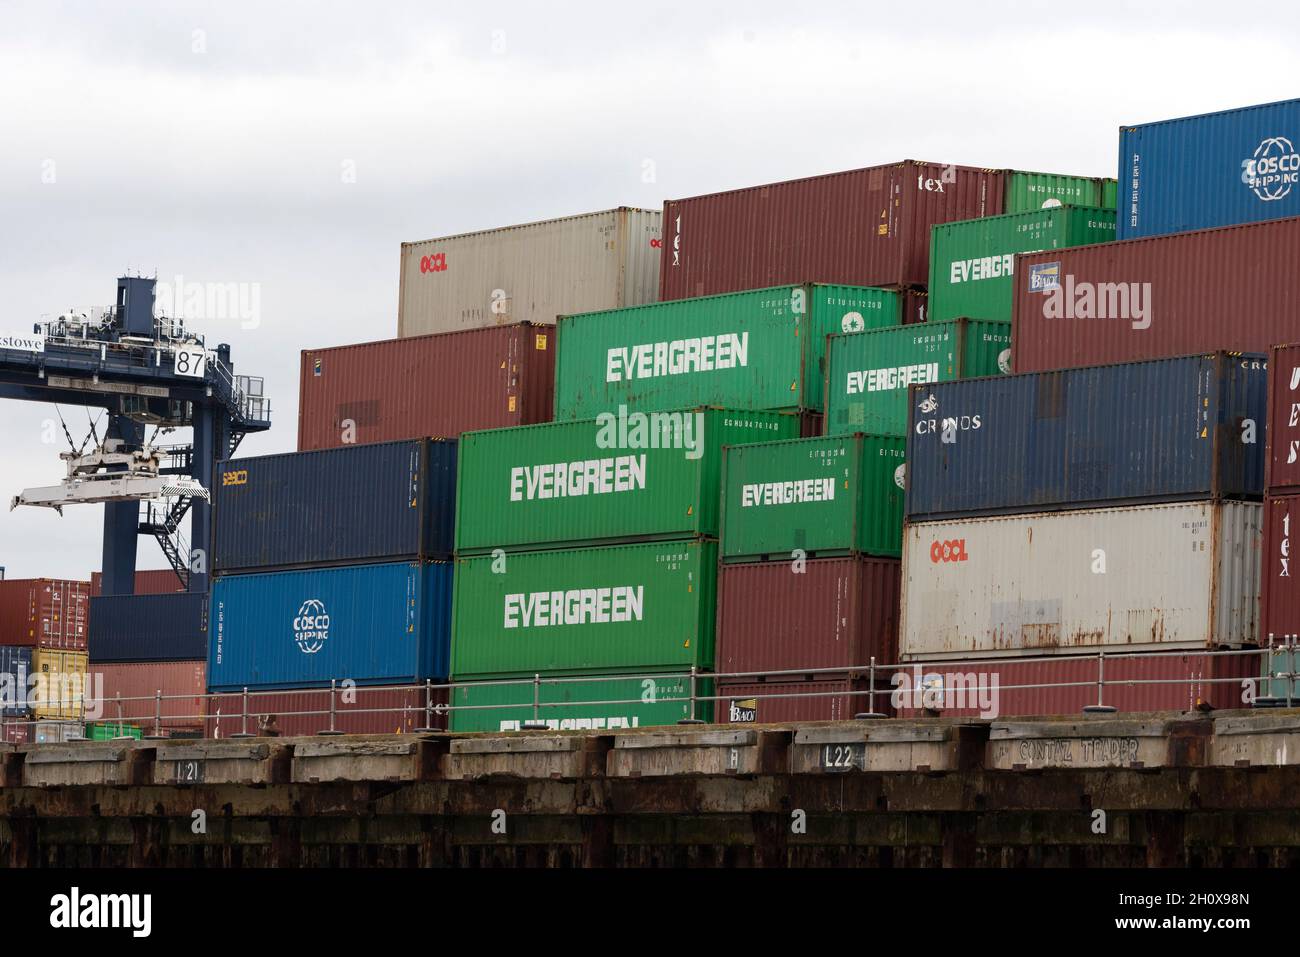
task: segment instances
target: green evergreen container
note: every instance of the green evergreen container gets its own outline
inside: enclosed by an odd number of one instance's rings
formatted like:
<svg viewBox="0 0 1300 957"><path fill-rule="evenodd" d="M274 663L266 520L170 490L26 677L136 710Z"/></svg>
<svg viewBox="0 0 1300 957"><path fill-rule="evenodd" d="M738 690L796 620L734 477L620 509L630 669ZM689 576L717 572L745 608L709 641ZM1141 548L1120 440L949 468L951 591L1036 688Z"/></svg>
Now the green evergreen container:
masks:
<svg viewBox="0 0 1300 957"><path fill-rule="evenodd" d="M718 536L721 462L723 445L795 438L800 434L800 419L795 413L709 409L565 422L463 433L459 442L455 531L457 555L481 554L496 549L535 549L605 542Z"/></svg>
<svg viewBox="0 0 1300 957"><path fill-rule="evenodd" d="M1096 206L1059 206L1035 211L935 225L932 230L928 319L935 322L962 317L1010 321L1015 289L1013 271L1015 255L1116 240L1116 213Z"/></svg>
<svg viewBox="0 0 1300 957"><path fill-rule="evenodd" d="M904 460L906 441L903 436L843 435L729 447L724 466L723 526L721 552L724 563L791 559L796 548L808 558L861 554L890 557L901 557L904 504Z"/></svg>
<svg viewBox="0 0 1300 957"><path fill-rule="evenodd" d="M1106 182L1114 184L1114 180L1058 174L1020 171L1009 171L1006 178L1005 196L1003 213L1010 214L1063 205L1098 206L1106 207ZM1108 208L1114 209L1113 201Z"/></svg>
<svg viewBox="0 0 1300 957"><path fill-rule="evenodd" d="M907 389L909 385L1010 372L1010 323L962 319L909 325L895 329L829 337L827 407L824 426L826 436L859 432L884 435L906 435L908 418Z"/></svg>
<svg viewBox="0 0 1300 957"><path fill-rule="evenodd" d="M458 559L455 568L451 672L456 680L544 673L581 675L711 668L713 659L717 548L715 540L694 540L507 554Z"/></svg>
<svg viewBox="0 0 1300 957"><path fill-rule="evenodd" d="M679 300L624 309L559 317L555 396L556 420L588 419L621 408L642 412L672 410L709 405L738 409L821 410L826 334L900 325L903 296L892 290L850 286L806 284Z"/></svg>
<svg viewBox="0 0 1300 957"><path fill-rule="evenodd" d="M466 684L453 690L450 730L457 732L496 732L521 730L521 724L534 721L534 698L544 704L536 710L538 720L552 730L609 730L674 724L691 716L689 674L624 677L612 676L594 680L566 680L558 685L551 675L542 675L542 683L535 688L533 682L515 685ZM695 718L711 721L714 702L697 698L713 695L713 680L697 677Z"/></svg>
<svg viewBox="0 0 1300 957"><path fill-rule="evenodd" d="M93 741L102 741L128 737L139 740L143 737L143 729L131 724L97 722L88 724L86 728L86 737Z"/></svg>

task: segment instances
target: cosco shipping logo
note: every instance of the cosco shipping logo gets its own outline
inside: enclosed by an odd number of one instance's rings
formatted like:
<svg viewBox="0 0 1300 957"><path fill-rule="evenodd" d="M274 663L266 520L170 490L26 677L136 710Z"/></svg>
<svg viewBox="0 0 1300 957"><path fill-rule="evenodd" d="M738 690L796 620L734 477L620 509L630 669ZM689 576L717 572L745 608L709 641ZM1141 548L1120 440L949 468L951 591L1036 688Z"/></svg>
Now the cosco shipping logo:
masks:
<svg viewBox="0 0 1300 957"><path fill-rule="evenodd" d="M1262 141L1251 158L1242 161L1242 182L1250 188L1261 201L1280 200L1289 194L1293 186L1300 182L1300 155L1287 137L1270 137Z"/></svg>
<svg viewBox="0 0 1300 957"><path fill-rule="evenodd" d="M302 604L293 622L294 639L300 650L305 654L315 654L321 649L328 638L330 620L322 602L315 599L309 599Z"/></svg>

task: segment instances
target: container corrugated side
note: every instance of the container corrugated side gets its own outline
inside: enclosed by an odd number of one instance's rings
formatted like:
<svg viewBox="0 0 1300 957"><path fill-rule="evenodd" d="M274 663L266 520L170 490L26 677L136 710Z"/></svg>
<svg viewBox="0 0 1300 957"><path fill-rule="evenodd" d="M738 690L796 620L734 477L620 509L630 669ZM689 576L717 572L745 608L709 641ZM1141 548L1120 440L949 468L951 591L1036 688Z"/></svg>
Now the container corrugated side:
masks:
<svg viewBox="0 0 1300 957"><path fill-rule="evenodd" d="M928 277L929 229L935 223L1002 213L1005 176L1002 171L906 160L895 164L822 175L664 202L660 300L665 301L808 281L866 286L924 285Z"/></svg>
<svg viewBox="0 0 1300 957"><path fill-rule="evenodd" d="M33 649L28 647L0 645L0 681L7 681L13 691L0 708L0 716L15 716L27 713L27 704L25 696L28 676L32 674L32 661Z"/></svg>
<svg viewBox="0 0 1300 957"><path fill-rule="evenodd" d="M0 644L33 646L55 650L85 651L87 638L89 606L89 583L84 581L41 578L0 580Z"/></svg>
<svg viewBox="0 0 1300 957"><path fill-rule="evenodd" d="M852 719L855 714L867 712L885 713L889 703L889 688L878 688L874 698L868 694L871 682L866 678L821 678L816 680L755 682L719 679L717 693L721 699L715 704L716 724L766 724L791 722L844 721Z"/></svg>
<svg viewBox="0 0 1300 957"><path fill-rule="evenodd" d="M718 535L722 446L738 443L792 438L800 433L800 417L789 413L737 411L708 408L667 414L657 425L624 418L554 423L510 429L467 433L461 439L456 515L456 552L464 556L504 548L540 548L608 542Z"/></svg>
<svg viewBox="0 0 1300 957"><path fill-rule="evenodd" d="M1300 490L1300 344L1278 345L1269 354L1269 407L1267 432L1266 487L1271 491L1283 491Z"/></svg>
<svg viewBox="0 0 1300 957"><path fill-rule="evenodd" d="M196 660L206 656L208 639L208 594L183 592L152 595L102 596L90 600L89 639L89 655L92 663L129 661Z"/></svg>
<svg viewBox="0 0 1300 957"><path fill-rule="evenodd" d="M1058 207L1065 205L1105 207L1106 194L1105 181L1099 178L1083 177L1072 175L1008 170L1006 176L1006 191L1003 212L1009 214ZM1112 192L1110 208L1114 209Z"/></svg>
<svg viewBox="0 0 1300 957"><path fill-rule="evenodd" d="M527 675L540 672L556 674L593 674L690 668L710 669L713 660L717 545L707 539L649 544L621 545L457 559L451 671L456 679Z"/></svg>
<svg viewBox="0 0 1300 957"><path fill-rule="evenodd" d="M402 683L446 676L451 594L452 564L429 562L380 564L231 576L213 581L208 686L219 692L245 687L265 690L328 686L331 680L367 684Z"/></svg>
<svg viewBox="0 0 1300 957"><path fill-rule="evenodd" d="M908 426L908 385L1010 372L1010 323L959 319L828 337L825 432L830 435L858 432L905 436Z"/></svg>
<svg viewBox="0 0 1300 957"><path fill-rule="evenodd" d="M1216 354L932 384L913 391L907 458L907 513L910 521L966 514L1028 511L1110 504L1259 496L1263 485L1264 447L1258 430L1266 415L1266 374L1263 357Z"/></svg>
<svg viewBox="0 0 1300 957"><path fill-rule="evenodd" d="M426 710L426 689L422 687L376 687L358 686L345 695L341 688L334 693L332 703L330 688L321 688L249 693L246 700L242 693L215 695L208 699L208 717L205 723L205 736L213 738L227 738L243 732L266 737L272 731L280 737L311 736L331 729L347 734L384 734L411 733L421 728L446 729L446 689L432 688L432 711Z"/></svg>
<svg viewBox="0 0 1300 957"><path fill-rule="evenodd" d="M1270 495L1264 499L1260 613L1261 617L1260 643L1264 645L1300 644L1300 587L1294 584L1299 573L1292 562L1298 551L1292 546L1295 535L1300 534L1300 494Z"/></svg>
<svg viewBox="0 0 1300 957"><path fill-rule="evenodd" d="M452 693L451 730L457 732L504 732L521 730L521 723L537 721L552 730L608 730L677 724L690 716L690 675L680 674L609 676L594 680L559 679L545 674L535 690L533 681L517 684L469 683L457 686ZM713 693L711 680L697 677L695 718L708 722L714 713L712 701L704 700ZM542 705L534 710L536 700Z"/></svg>
<svg viewBox="0 0 1300 957"><path fill-rule="evenodd" d="M215 573L382 561L450 558L452 550L456 471L456 442L420 440L225 460L216 469L212 566Z"/></svg>
<svg viewBox="0 0 1300 957"><path fill-rule="evenodd" d="M428 437L455 438L463 431L547 422L552 417L555 352L555 328L519 323L494 328L390 340L303 351L301 356L298 438L299 451Z"/></svg>
<svg viewBox="0 0 1300 957"><path fill-rule="evenodd" d="M771 560L786 563L797 557L833 556L856 553L896 557L900 555L904 500L904 438L896 436L848 435L742 445L727 448L724 458L721 551L724 561Z"/></svg>
<svg viewBox="0 0 1300 957"><path fill-rule="evenodd" d="M870 665L873 658L883 667L897 661L900 561L874 558L810 559L797 570L789 563L727 564L719 569L716 671L722 674L838 669L848 672Z"/></svg>
<svg viewBox="0 0 1300 957"><path fill-rule="evenodd" d="M32 673L35 681L27 699L36 719L80 720L94 703L85 699L86 675L88 668L86 652L36 648L32 656Z"/></svg>
<svg viewBox="0 0 1300 957"><path fill-rule="evenodd" d="M1104 679L1100 702L1123 713L1163 711L1190 711L1204 704L1216 709L1243 708L1247 690L1256 687L1259 658L1252 654L1227 655L1206 653L1118 654L1107 652L1103 664L1095 653L1083 658L1065 654L1049 660L1018 660L1014 658L991 658L930 662L902 668L891 677L891 700L901 718L923 717L936 710L944 717L977 717L992 718L1037 715L1062 715L1079 719L1085 707L1098 705L1098 677Z"/></svg>
<svg viewBox="0 0 1300 957"><path fill-rule="evenodd" d="M1225 350L1264 353L1275 345L1296 339L1296 316L1300 311L1300 285L1294 281L1295 264L1300 258L1300 217L1273 222L1022 255L1015 266L1017 277L1013 325L1013 369L1026 372Z"/></svg>
<svg viewBox="0 0 1300 957"><path fill-rule="evenodd" d="M657 300L660 260L660 211L623 208L401 244L398 335L405 337L493 326L515 321L552 324L558 315L639 305Z"/></svg>
<svg viewBox="0 0 1300 957"><path fill-rule="evenodd" d="M112 663L97 663L93 670L102 680L102 696L99 720L133 724L153 734L156 716L161 716L160 728L202 728L206 714L206 660L185 661Z"/></svg>
<svg viewBox="0 0 1300 957"><path fill-rule="evenodd" d="M1259 634L1261 504L1241 502L1193 502L918 523L905 530L903 567L901 651L903 660L1062 650L1096 646L1119 650L1200 649L1258 644Z"/></svg>
<svg viewBox="0 0 1300 957"><path fill-rule="evenodd" d="M821 409L825 338L830 333L900 325L903 298L893 290L811 284L779 287L649 305L631 309L562 317L557 330L562 341L556 367L556 419L565 420L590 418L625 407L630 411L662 411L712 405L738 409Z"/></svg>
<svg viewBox="0 0 1300 957"><path fill-rule="evenodd" d="M1300 99L1296 99L1120 128L1119 175L1123 184L1118 235L1122 240L1300 215Z"/></svg>
<svg viewBox="0 0 1300 957"><path fill-rule="evenodd" d="M1115 241L1115 212L1094 206L1070 205L953 223L936 225L933 230L929 299L931 323L962 317L1011 321L1015 291L1014 265L1016 254Z"/></svg>
<svg viewBox="0 0 1300 957"><path fill-rule="evenodd" d="M134 595L155 594L176 592L185 590L175 571L169 568L162 569L136 570L134 581ZM89 596L94 597L102 595L102 584L103 576L101 572L95 571L91 575Z"/></svg>

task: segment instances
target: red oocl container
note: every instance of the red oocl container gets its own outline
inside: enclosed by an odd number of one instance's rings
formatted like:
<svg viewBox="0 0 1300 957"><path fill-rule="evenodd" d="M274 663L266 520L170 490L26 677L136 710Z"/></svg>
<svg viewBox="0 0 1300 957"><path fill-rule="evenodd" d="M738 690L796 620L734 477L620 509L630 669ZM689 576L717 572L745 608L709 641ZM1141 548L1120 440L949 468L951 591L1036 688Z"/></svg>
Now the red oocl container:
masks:
<svg viewBox="0 0 1300 957"><path fill-rule="evenodd" d="M50 649L85 651L87 646L87 621L89 610L89 582L57 579L15 579L0 582L0 644L29 646Z"/></svg>
<svg viewBox="0 0 1300 957"><path fill-rule="evenodd" d="M103 680L96 690L102 701L101 714L92 720L135 724L151 734L156 713L161 713L163 729L202 728L206 711L206 661L163 661L159 662L98 663L91 666L92 680ZM159 691L163 695L161 703L154 698Z"/></svg>
<svg viewBox="0 0 1300 957"><path fill-rule="evenodd" d="M923 286L928 282L930 233L934 224L1002 213L1004 174L1000 171L909 161L668 201L664 205L660 297L663 301L805 282L835 283L865 286Z"/></svg>
<svg viewBox="0 0 1300 957"><path fill-rule="evenodd" d="M774 723L843 720L852 719L855 714L872 710L871 697L865 694L849 694L869 691L869 681L865 678L834 678L814 680L757 682L720 682L716 693L721 699L715 703L715 723ZM874 708L877 713L891 714L888 687L874 697Z"/></svg>
<svg viewBox="0 0 1300 957"><path fill-rule="evenodd" d="M898 668L884 679L900 718L924 715L927 701L922 693L928 682L941 682L948 696L940 709L943 716L992 718L1031 715L1081 715L1083 707L1098 704L1098 658L1092 657L1063 660L1025 660L985 659L951 662L927 662ZM1102 702L1123 712L1188 711L1203 701L1217 709L1249 707L1243 700L1244 682L1256 687L1261 665L1259 653L1244 654L1168 653L1150 656L1106 655ZM1071 684L1067 687L1025 689L1011 687L1032 684ZM1171 683L1122 685L1118 681L1162 681Z"/></svg>
<svg viewBox="0 0 1300 957"><path fill-rule="evenodd" d="M1264 502L1261 578L1261 616L1260 639L1264 645L1300 642L1300 569L1296 566L1300 557L1300 493L1287 495L1266 495Z"/></svg>
<svg viewBox="0 0 1300 957"><path fill-rule="evenodd" d="M813 559L806 562L802 573L795 574L790 561L724 565L719 570L715 670L719 673L792 671L802 669L855 669L868 665L873 656L881 666L897 662L900 572L898 559L864 558Z"/></svg>
<svg viewBox="0 0 1300 957"><path fill-rule="evenodd" d="M1300 261L1300 219L1296 218L1021 255L1016 257L1012 342L1014 372L1022 373L1218 351L1265 352L1296 337L1300 300L1300 283L1295 280L1296 263Z"/></svg>
<svg viewBox="0 0 1300 957"><path fill-rule="evenodd" d="M1273 490L1300 490L1300 344L1279 345L1271 352L1269 366L1269 418L1267 431L1266 488Z"/></svg>
<svg viewBox="0 0 1300 957"><path fill-rule="evenodd" d="M336 730L351 734L378 734L407 733L426 726L425 693L423 688L396 689L388 688L370 688L362 686L354 689L351 698L345 697L344 688L336 691L334 726ZM330 689L312 689L248 695L248 733L258 734L261 719L273 714L281 736L309 736L330 728ZM236 693L209 698L206 737L227 737L243 730L243 695ZM434 689L433 729L446 729L447 692Z"/></svg>
<svg viewBox="0 0 1300 957"><path fill-rule="evenodd" d="M429 437L456 438L463 431L550 422L553 412L555 337L553 327L518 323L488 328L302 351L301 360L298 447L300 451Z"/></svg>
<svg viewBox="0 0 1300 957"><path fill-rule="evenodd" d="M134 594L139 595L186 591L173 569L155 569L153 570L137 570L134 579ZM97 571L91 573L90 592L91 598L102 595L102 573Z"/></svg>

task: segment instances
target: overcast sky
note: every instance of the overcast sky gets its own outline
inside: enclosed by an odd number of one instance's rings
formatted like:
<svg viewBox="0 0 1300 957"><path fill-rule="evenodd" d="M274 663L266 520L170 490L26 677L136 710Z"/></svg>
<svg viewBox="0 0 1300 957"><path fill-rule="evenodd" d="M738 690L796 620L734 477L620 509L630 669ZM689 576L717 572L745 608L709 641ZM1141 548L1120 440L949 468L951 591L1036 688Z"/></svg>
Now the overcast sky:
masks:
<svg viewBox="0 0 1300 957"><path fill-rule="evenodd" d="M110 303L118 274L139 270L168 282L258 283L261 323L253 329L234 319L194 324L213 341L231 342L239 371L265 376L277 426L243 451L284 451L294 447L299 349L395 336L399 242L625 205L656 207L675 197L911 158L967 164L1115 176L1119 125L1286 98L1298 92L1283 83L1300 57L1296 30L1222 2L1173 4L1175 15L1149 3L796 3L750 0L726 14L701 3L291 3L3 2L0 26L0 331L26 331L43 316ZM60 517L43 509L0 510L0 562L11 576L87 576L100 565L102 508L85 505ZM61 478L63 442L49 443L52 407L11 401L0 415L0 498ZM140 541L140 568L164 564L154 542ZM84 410L63 409L78 440L87 428Z"/></svg>

